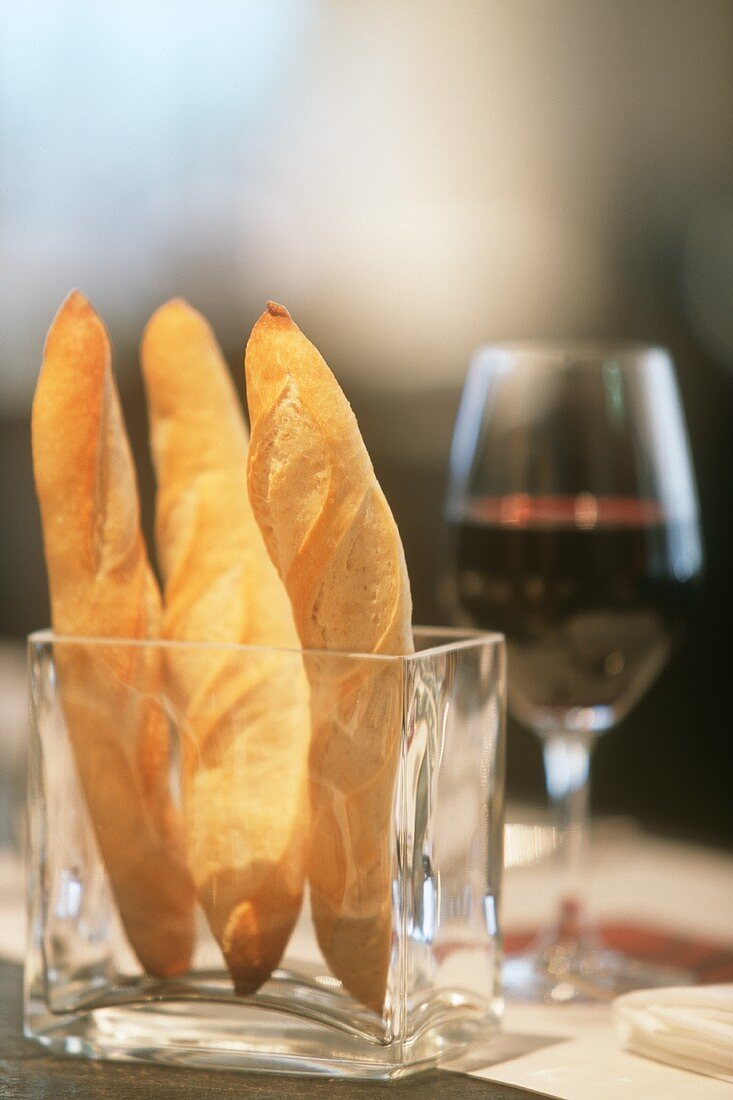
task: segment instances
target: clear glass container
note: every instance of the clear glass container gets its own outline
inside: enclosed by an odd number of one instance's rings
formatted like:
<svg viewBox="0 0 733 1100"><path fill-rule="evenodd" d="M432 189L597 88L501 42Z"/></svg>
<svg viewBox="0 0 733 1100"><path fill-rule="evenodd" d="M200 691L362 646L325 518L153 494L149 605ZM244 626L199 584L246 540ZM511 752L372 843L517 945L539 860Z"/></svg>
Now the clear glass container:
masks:
<svg viewBox="0 0 733 1100"><path fill-rule="evenodd" d="M70 639L40 631L29 639L33 724L29 784L29 934L25 987L25 1033L54 1051L97 1058L154 1060L188 1065L379 1078L398 1077L485 1041L501 1015L499 905L502 861L505 695L505 656L502 636L462 631L418 629L414 655L397 657L185 643ZM292 696L302 689L311 728L304 737L293 722Z"/></svg>

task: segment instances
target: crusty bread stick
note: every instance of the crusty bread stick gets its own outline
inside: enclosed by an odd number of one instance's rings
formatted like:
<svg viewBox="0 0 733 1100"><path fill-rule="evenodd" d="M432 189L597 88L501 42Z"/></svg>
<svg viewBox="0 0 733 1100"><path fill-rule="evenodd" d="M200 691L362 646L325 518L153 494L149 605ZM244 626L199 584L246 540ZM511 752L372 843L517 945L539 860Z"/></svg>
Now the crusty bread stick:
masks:
<svg viewBox="0 0 733 1100"><path fill-rule="evenodd" d="M159 637L161 621L160 596L148 562L140 526L136 478L112 372L110 343L101 321L84 297L75 291L64 302L49 332L33 407L32 426L34 473L41 511L54 629L58 635L146 640ZM65 643L61 639L54 648L64 714L90 816L128 938L147 972L160 977L186 971L193 944L193 887L185 864L180 824L168 795L168 728L158 700L160 655L156 647Z"/></svg>
<svg viewBox="0 0 733 1100"><path fill-rule="evenodd" d="M152 448L157 478L156 530L158 554L165 581L165 633L167 638L292 648L293 654L220 650L172 651L167 662L171 692L185 718L183 803L189 861L200 901L224 953L238 992L253 992L276 968L300 909L305 876L308 829L307 755L310 732L308 690L288 596L268 555L248 501L246 485L247 434L236 393L214 335L202 316L181 300L168 302L151 318L143 337L142 360L150 414Z"/></svg>
<svg viewBox="0 0 733 1100"><path fill-rule="evenodd" d="M252 430L248 469L250 499L272 557L289 592L302 646L374 654L405 654L412 651L410 590L397 527L376 478L350 406L317 349L305 338L283 307L271 302L252 332L246 351L247 392ZM322 950L335 975L354 996L378 1012L383 1008L391 945L391 816L400 727L401 671L400 662L363 662L358 666L344 658L309 659L314 730L310 759L310 781L313 817L309 876L314 923Z"/></svg>

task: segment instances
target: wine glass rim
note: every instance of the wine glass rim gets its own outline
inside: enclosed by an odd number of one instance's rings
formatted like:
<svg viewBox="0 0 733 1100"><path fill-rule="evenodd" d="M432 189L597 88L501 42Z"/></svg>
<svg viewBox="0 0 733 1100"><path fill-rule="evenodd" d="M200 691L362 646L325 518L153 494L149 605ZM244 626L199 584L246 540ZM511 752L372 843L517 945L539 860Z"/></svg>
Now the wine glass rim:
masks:
<svg viewBox="0 0 733 1100"><path fill-rule="evenodd" d="M669 350L661 344L618 338L554 338L490 341L478 347L474 353L474 360L483 360L495 354L535 362L557 362L566 365L578 360L590 360L595 364L610 360L638 360L649 357L661 357L671 362Z"/></svg>

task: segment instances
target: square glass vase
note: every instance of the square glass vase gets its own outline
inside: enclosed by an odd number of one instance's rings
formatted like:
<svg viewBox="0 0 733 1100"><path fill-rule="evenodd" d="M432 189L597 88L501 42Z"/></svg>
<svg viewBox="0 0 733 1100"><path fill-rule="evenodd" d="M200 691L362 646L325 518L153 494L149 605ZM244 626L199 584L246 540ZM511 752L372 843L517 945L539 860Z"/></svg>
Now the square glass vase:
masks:
<svg viewBox="0 0 733 1100"><path fill-rule="evenodd" d="M29 767L29 935L25 979L25 1033L54 1051L93 1058L138 1059L220 1068L378 1078L400 1077L485 1042L501 1016L499 904L502 866L505 717L505 650L501 636L422 628L415 631L415 654L397 657L228 645L70 638L43 631L29 638L33 728Z"/></svg>

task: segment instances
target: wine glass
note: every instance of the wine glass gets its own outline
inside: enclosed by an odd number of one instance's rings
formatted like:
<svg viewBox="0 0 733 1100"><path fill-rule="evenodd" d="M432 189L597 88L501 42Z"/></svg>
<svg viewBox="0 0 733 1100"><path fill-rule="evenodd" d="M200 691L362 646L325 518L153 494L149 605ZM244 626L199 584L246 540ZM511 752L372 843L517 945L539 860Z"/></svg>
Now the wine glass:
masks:
<svg viewBox="0 0 733 1100"><path fill-rule="evenodd" d="M457 622L504 632L508 649L509 705L513 715L541 738L548 793L557 817L560 904L554 925L542 933L529 953L507 960L504 982L510 995L553 1002L605 998L631 987L669 983L674 976L604 950L585 916L589 764L597 736L620 722L656 678L669 656L702 565L697 501L684 420L669 353L655 346L508 344L482 348L473 357L464 387L452 443L446 513L449 536L442 592Z"/></svg>

